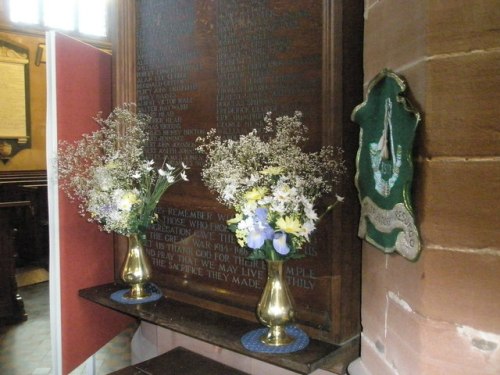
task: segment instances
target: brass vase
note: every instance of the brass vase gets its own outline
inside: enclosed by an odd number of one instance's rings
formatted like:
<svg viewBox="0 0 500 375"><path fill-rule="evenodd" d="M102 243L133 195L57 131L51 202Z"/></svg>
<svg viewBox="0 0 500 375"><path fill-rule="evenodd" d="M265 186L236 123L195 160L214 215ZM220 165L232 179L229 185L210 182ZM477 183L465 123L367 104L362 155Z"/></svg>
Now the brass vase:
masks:
<svg viewBox="0 0 500 375"><path fill-rule="evenodd" d="M149 297L152 293L147 292L145 288L146 283L152 278L152 267L149 259L137 234L133 234L128 237L128 251L121 270L121 279L132 288L124 295L125 298L137 300Z"/></svg>
<svg viewBox="0 0 500 375"><path fill-rule="evenodd" d="M266 260L267 266L267 280L261 297L257 307L257 316L261 323L269 327L268 334L261 336L261 342L267 345L274 346L282 346L292 343L295 339L286 333L285 326L293 322L294 316L293 300L286 281L283 274L283 269L284 261L280 261Z"/></svg>

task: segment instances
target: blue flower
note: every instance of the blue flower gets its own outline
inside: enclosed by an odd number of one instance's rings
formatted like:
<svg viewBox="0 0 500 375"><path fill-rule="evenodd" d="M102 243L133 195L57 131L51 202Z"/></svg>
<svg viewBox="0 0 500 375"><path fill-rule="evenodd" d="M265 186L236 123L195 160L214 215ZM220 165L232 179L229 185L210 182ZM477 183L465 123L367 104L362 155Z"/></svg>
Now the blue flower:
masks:
<svg viewBox="0 0 500 375"><path fill-rule="evenodd" d="M283 232L276 232L274 235L273 242L273 246L276 251L280 254L283 255L287 255L290 251L290 249L287 243L287 237L285 233Z"/></svg>
<svg viewBox="0 0 500 375"><path fill-rule="evenodd" d="M247 238L247 246L252 249L258 249L262 247L266 239L264 231L256 230L249 232Z"/></svg>
<svg viewBox="0 0 500 375"><path fill-rule="evenodd" d="M247 238L247 246L255 250L261 248L266 240L271 240L274 235L274 231L267 221L267 208L257 208L255 212L255 216L252 218L253 220L252 230L249 230Z"/></svg>
<svg viewBox="0 0 500 375"><path fill-rule="evenodd" d="M264 208L260 207L255 210L255 216L254 220L257 220L263 223L266 223L267 225L267 215L268 211L267 208Z"/></svg>

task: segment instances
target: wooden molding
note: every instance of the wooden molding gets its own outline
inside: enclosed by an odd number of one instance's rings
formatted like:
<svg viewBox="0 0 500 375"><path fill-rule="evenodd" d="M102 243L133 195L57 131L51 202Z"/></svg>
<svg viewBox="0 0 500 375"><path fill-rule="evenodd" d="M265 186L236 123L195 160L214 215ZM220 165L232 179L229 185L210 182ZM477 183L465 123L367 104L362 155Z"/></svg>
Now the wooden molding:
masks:
<svg viewBox="0 0 500 375"><path fill-rule="evenodd" d="M114 0L112 6L113 7L111 20L113 61L113 105L118 106L124 103L136 103L136 37L135 0Z"/></svg>

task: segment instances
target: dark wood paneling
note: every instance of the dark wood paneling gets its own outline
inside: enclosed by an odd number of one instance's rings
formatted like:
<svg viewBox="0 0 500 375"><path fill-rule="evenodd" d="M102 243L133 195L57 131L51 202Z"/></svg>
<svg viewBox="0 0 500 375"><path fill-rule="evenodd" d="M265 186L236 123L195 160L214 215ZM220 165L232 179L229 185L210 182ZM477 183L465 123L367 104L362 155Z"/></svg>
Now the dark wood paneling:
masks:
<svg viewBox="0 0 500 375"><path fill-rule="evenodd" d="M194 150L196 137L213 127L227 137L244 134L254 127L262 127L262 118L268 109L277 115L290 114L296 109L301 110L311 131L308 149L316 149L323 145L335 145L344 147L350 171L341 190L347 201L323 222L305 259L288 263L288 273L298 312L298 321L313 336L332 342L342 342L359 333L360 277L360 243L356 236L358 216L357 198L353 183L355 150L357 146L357 129L348 119L355 104L362 101L362 1L292 1L246 2L225 0L213 1L125 1L118 6L124 19L118 21L115 61L119 66L115 88L115 98L136 97L140 110L153 116L148 155L162 161L165 153L173 165L184 161L192 166L189 184L178 185L167 193L160 205L161 222L150 230L147 248L155 266L155 282L164 288L167 295L217 311L224 311L254 321L254 309L265 280L265 267L262 263L245 261L245 251L238 247L232 234L226 231L225 222L232 213L218 204L201 183L199 173L203 160ZM117 247L117 264L126 244L122 240ZM136 39L131 34L131 29L136 29Z"/></svg>
<svg viewBox="0 0 500 375"><path fill-rule="evenodd" d="M15 211L29 209L30 201L20 201L16 202L4 202L0 207L0 325L15 323L28 319L24 309L24 303L19 295L15 275L15 260L14 237L14 229L10 223L10 220Z"/></svg>

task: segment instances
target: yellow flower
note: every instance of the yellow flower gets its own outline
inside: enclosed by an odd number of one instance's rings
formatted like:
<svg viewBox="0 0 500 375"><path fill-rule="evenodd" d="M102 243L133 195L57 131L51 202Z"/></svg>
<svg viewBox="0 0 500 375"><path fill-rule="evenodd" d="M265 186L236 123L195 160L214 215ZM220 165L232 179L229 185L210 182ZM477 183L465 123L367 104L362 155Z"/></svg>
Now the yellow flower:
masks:
<svg viewBox="0 0 500 375"><path fill-rule="evenodd" d="M124 194L123 199L124 199L128 201L133 204L138 202L139 200L137 194L136 194L133 192L128 192Z"/></svg>
<svg viewBox="0 0 500 375"><path fill-rule="evenodd" d="M121 198L118 202L117 207L121 210L126 211L130 211L133 205L139 202L138 196L135 193L131 192L126 192Z"/></svg>
<svg viewBox="0 0 500 375"><path fill-rule="evenodd" d="M281 167L270 167L261 171L260 173L264 175L278 175L282 173L283 172L283 168Z"/></svg>
<svg viewBox="0 0 500 375"><path fill-rule="evenodd" d="M292 234L297 235L298 235L302 232L302 227L300 222L297 218L289 217L291 216L287 216L285 217L281 217L276 221L276 225L281 231Z"/></svg>
<svg viewBox="0 0 500 375"><path fill-rule="evenodd" d="M235 233L237 240L238 243L240 247L245 247L246 243L245 241L247 236L243 231L237 230Z"/></svg>
<svg viewBox="0 0 500 375"><path fill-rule="evenodd" d="M243 218L242 214L239 213L235 215L235 217L229 220L227 220L227 223L228 225L235 224L239 223Z"/></svg>
<svg viewBox="0 0 500 375"><path fill-rule="evenodd" d="M267 191L266 188L258 187L255 188L245 193L244 198L248 201L257 201L263 198L265 195Z"/></svg>
<svg viewBox="0 0 500 375"><path fill-rule="evenodd" d="M118 167L117 163L116 163L113 161L106 163L104 167L107 169L114 169Z"/></svg>

